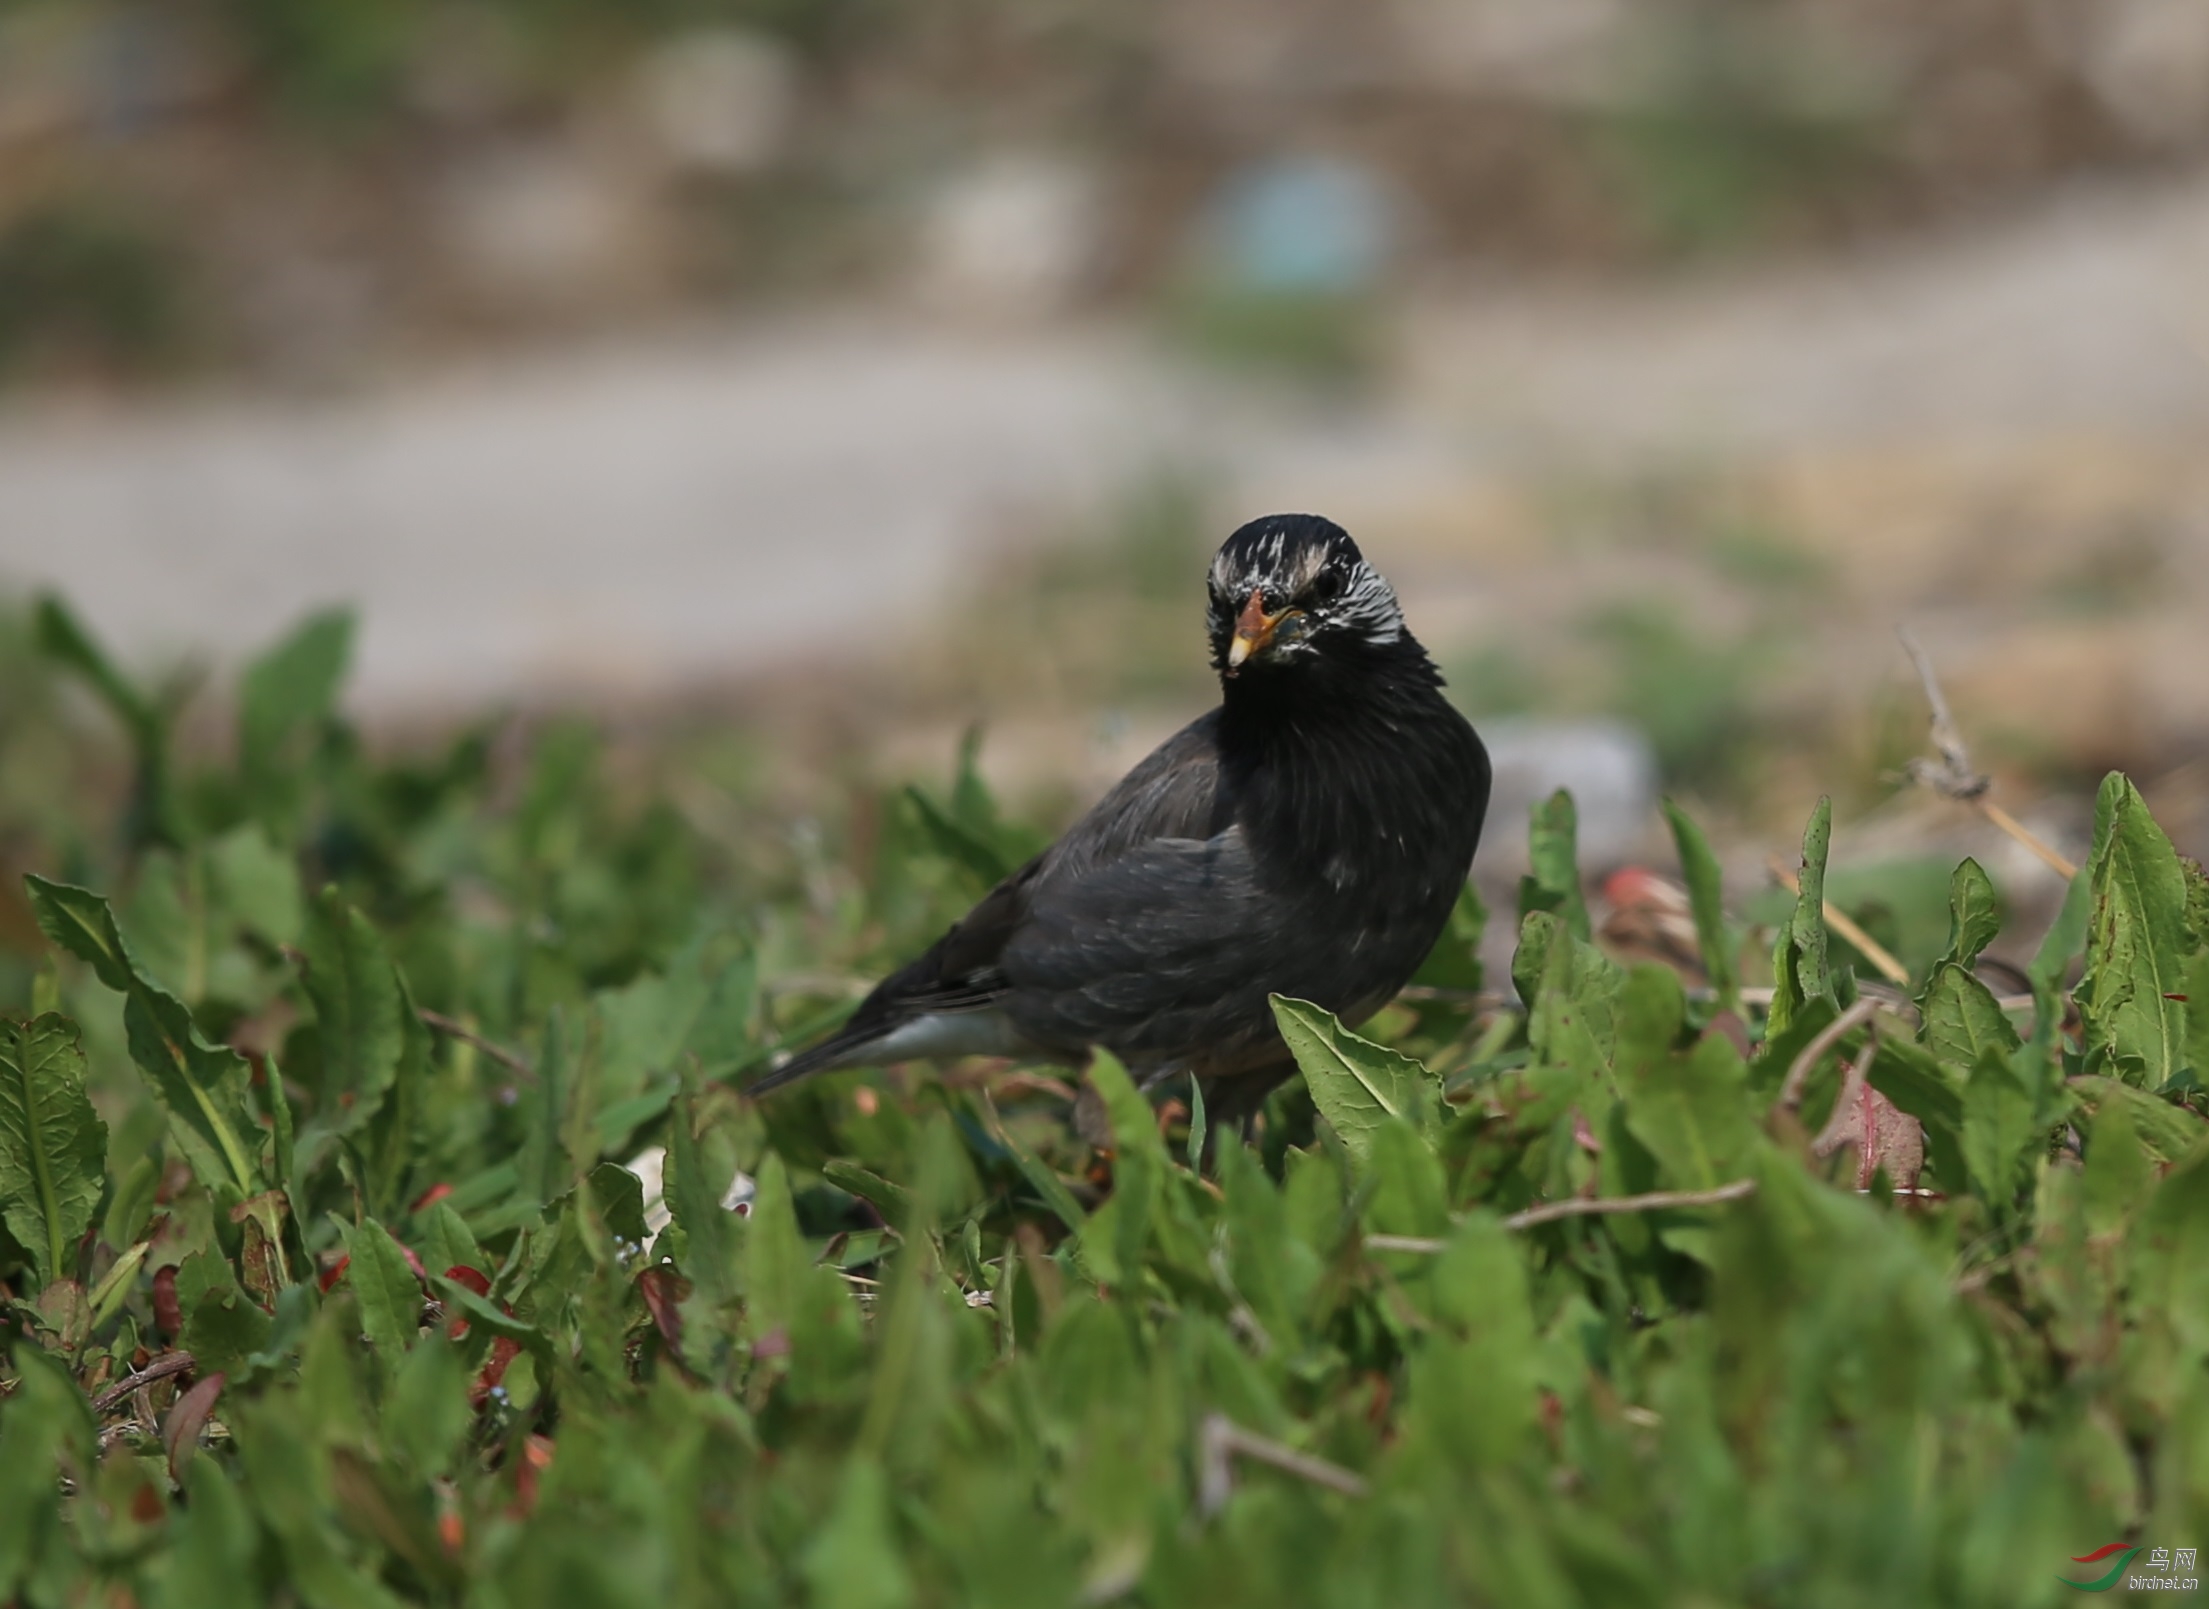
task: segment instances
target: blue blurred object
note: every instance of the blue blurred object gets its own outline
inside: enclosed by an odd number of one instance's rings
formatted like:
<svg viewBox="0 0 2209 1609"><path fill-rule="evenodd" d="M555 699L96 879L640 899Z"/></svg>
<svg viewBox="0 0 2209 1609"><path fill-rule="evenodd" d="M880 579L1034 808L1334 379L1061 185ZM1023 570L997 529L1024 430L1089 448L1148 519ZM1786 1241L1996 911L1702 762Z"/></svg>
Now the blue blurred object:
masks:
<svg viewBox="0 0 2209 1609"><path fill-rule="evenodd" d="M1346 294L1369 289L1389 265L1398 244L1398 209L1391 194L1369 169L1349 161L1327 157L1299 156L1268 159L1231 174L1209 209L1203 228L1217 270L1242 288L1271 292Z"/></svg>

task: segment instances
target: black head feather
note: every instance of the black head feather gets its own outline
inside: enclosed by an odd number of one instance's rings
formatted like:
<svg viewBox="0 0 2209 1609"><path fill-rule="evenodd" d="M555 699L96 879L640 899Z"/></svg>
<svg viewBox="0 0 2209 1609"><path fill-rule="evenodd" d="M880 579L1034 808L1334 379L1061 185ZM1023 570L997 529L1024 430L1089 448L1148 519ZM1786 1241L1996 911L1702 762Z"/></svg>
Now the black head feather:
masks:
<svg viewBox="0 0 2209 1609"><path fill-rule="evenodd" d="M1226 540L1209 568L1208 625L1214 667L1224 672L1236 621L1255 592L1265 613L1284 617L1263 662L1269 667L1290 666L1335 653L1386 650L1408 640L1400 607L1391 586L1365 559L1347 531L1326 518L1305 513L1267 516L1245 524Z"/></svg>

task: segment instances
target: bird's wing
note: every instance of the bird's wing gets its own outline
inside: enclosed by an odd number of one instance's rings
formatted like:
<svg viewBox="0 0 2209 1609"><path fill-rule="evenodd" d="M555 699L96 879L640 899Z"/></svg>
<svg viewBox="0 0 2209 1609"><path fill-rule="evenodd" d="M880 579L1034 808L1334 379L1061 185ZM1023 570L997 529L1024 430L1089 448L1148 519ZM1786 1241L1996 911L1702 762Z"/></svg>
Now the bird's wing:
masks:
<svg viewBox="0 0 2209 1609"><path fill-rule="evenodd" d="M1295 956L1293 910L1265 896L1241 828L1231 826L1207 838L1160 838L1141 843L1076 875L1038 881L1029 893L1025 918L1010 938L999 964L1012 987L1005 1006L1024 1035L1045 1044L1108 1043L1132 1060L1162 1063L1201 1045L1230 1056L1238 1047L1218 1043L1217 1024L1263 1022L1268 989L1310 993L1315 986L1282 973L1277 958ZM1263 976L1248 963L1253 953L1277 959Z"/></svg>
<svg viewBox="0 0 2209 1609"><path fill-rule="evenodd" d="M1051 848L997 885L923 954L876 985L842 1029L799 1054L751 1087L761 1093L822 1069L864 1061L868 1047L919 1018L935 1014L988 1011L999 1007L1013 986L1002 966L1005 950L1026 923L1036 890L1079 886L1154 843L1213 830L1219 795L1215 713L1199 719L1157 748ZM1071 1050L1087 1037L1042 1042Z"/></svg>

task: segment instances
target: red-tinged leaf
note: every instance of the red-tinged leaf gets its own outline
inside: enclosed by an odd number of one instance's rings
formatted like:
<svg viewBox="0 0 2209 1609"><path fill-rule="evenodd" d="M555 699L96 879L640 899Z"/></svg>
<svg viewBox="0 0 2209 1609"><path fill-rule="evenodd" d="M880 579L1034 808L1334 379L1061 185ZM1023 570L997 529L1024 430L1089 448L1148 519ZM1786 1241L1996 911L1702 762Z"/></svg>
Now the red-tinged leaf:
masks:
<svg viewBox="0 0 2209 1609"><path fill-rule="evenodd" d="M326 1295L338 1281L345 1276L351 1260L349 1254L341 1255L332 1263L325 1268L318 1279L318 1290Z"/></svg>
<svg viewBox="0 0 2209 1609"><path fill-rule="evenodd" d="M655 1267L644 1270L638 1277L638 1287L656 1326L673 1356L680 1362L682 1358L682 1322L679 1304L690 1295L691 1285L670 1267Z"/></svg>
<svg viewBox="0 0 2209 1609"><path fill-rule="evenodd" d="M418 1213L424 1211L453 1194L454 1187L448 1182L441 1181L433 1185L414 1201L409 1208L410 1212Z"/></svg>
<svg viewBox="0 0 2209 1609"><path fill-rule="evenodd" d="M201 1379L175 1401L162 1425L162 1435L172 1478L179 1478L196 1451L201 1434L225 1383L224 1374L214 1373Z"/></svg>
<svg viewBox="0 0 2209 1609"><path fill-rule="evenodd" d="M471 1406L479 1407L500 1384L508 1367L522 1349L519 1342L510 1337L500 1336L494 1338L488 1359L470 1389Z"/></svg>
<svg viewBox="0 0 2209 1609"><path fill-rule="evenodd" d="M490 1279L478 1269L465 1265L454 1265L445 1271L445 1278L464 1287L479 1297L489 1297ZM465 1318L454 1316L448 1324L446 1334L452 1340L464 1339L468 1335L470 1326Z"/></svg>
<svg viewBox="0 0 2209 1609"><path fill-rule="evenodd" d="M183 1321L177 1291L177 1267L172 1264L158 1269L153 1278L153 1306L157 1330L165 1341L173 1342L182 1331Z"/></svg>

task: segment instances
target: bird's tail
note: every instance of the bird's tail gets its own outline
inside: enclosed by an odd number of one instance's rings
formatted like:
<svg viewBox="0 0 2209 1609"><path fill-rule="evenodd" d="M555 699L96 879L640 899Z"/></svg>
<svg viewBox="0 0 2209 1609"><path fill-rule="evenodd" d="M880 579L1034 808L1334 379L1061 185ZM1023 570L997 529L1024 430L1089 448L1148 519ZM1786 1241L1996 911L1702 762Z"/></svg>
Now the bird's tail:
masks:
<svg viewBox="0 0 2209 1609"><path fill-rule="evenodd" d="M746 1087L742 1093L754 1097L767 1094L820 1072L852 1064L852 1055L880 1036L879 1027L859 1028L847 1024L824 1039L793 1054L789 1059Z"/></svg>

